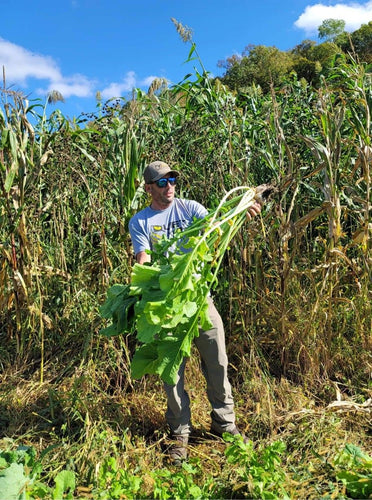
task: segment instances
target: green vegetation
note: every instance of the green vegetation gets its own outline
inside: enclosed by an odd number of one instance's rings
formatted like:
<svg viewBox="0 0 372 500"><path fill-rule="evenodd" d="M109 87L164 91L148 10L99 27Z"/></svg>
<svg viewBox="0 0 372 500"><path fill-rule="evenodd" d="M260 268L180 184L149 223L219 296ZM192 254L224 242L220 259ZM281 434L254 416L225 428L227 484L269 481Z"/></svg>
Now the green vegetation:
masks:
<svg viewBox="0 0 372 500"><path fill-rule="evenodd" d="M14 500L30 498L44 498L46 497L56 499L63 498L73 498L73 492L75 488L75 476L72 471L64 470L59 472L55 478L55 484L52 488L38 480L42 471L42 465L40 461L36 459L36 453L34 448L23 446L19 446L15 450L3 451L0 454L0 491L2 498L9 500Z"/></svg>
<svg viewBox="0 0 372 500"><path fill-rule="evenodd" d="M136 333L136 337L140 344L135 353L131 365L132 376L138 379L147 374L159 374L167 384L175 384L181 363L185 357L190 357L193 338L198 337L200 325L205 331L213 326L207 314L208 307L207 298L217 281L217 275L225 253L232 239L246 219L246 212L261 195L259 188L239 187L227 193L217 208L202 220L196 220L187 228L170 240L165 239L159 242L151 257L151 266L135 263L131 277L131 285L114 285L108 292L108 297L101 309L102 316L111 320L112 324L100 332L109 336ZM232 199L227 199L238 190L244 193Z"/></svg>
<svg viewBox="0 0 372 500"><path fill-rule="evenodd" d="M69 121L57 110L47 117L46 104L30 103L17 92L3 88L0 116L0 430L0 497L24 498L367 498L371 496L372 303L371 290L371 117L372 91L368 63L344 52L336 40L323 42L336 47L336 53L314 85L294 71L265 88L252 81L237 90L209 77L200 60L188 29L175 22L177 29L191 47L188 60L197 66L187 78L170 89L156 81L147 94L138 90L131 101L98 102L96 114ZM127 297L135 275L144 269L135 266L127 227L130 216L147 202L140 180L145 164L159 157L181 170L180 195L200 200L214 212L226 194L236 187L273 183L277 189L259 217L244 225L232 225L235 234L224 242L217 228L212 229L208 252L217 257L216 276L204 275L225 322L230 371L240 428L251 438L247 445L238 439L213 440L209 434L209 412L199 360L192 347L186 374L197 436L190 446L189 461L178 469L166 464L167 432L164 420L165 402L160 378L155 374L132 379L130 365L138 346L135 334L111 335L120 332L129 318L115 307L117 323L111 324L112 307L120 293ZM155 263L155 271L174 264L173 260ZM303 49L312 53L312 44L303 43ZM190 244L203 239L190 234ZM108 319L99 314L105 306ZM298 48L298 65L303 55Z"/></svg>
<svg viewBox="0 0 372 500"><path fill-rule="evenodd" d="M245 93L251 85L259 85L264 92L269 92L272 85L283 85L295 73L298 79L302 79L307 83L317 87L321 86L321 77L326 75L337 63L337 59L343 56L351 57L359 62L368 64L369 70L372 59L372 21L363 25L357 30L351 33L345 32L345 21L336 19L326 19L318 29L319 38L324 40L319 44L312 40L305 40L291 50L282 51L275 47L269 47L261 45L247 45L241 55L234 55L219 62L219 67L226 69L221 81L236 91Z"/></svg>

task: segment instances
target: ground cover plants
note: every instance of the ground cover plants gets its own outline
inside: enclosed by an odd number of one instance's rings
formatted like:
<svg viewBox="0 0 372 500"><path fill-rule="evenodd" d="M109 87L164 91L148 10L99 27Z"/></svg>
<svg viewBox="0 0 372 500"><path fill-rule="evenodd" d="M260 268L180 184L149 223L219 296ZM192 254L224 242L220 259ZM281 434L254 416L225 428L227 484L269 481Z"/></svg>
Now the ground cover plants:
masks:
<svg viewBox="0 0 372 500"><path fill-rule="evenodd" d="M147 94L138 90L131 101L97 102L97 114L69 121L58 110L46 116L47 103L31 102L3 85L0 118L0 339L0 490L18 482L20 491L9 492L16 498L363 498L371 497L371 366L372 328L371 299L371 83L366 67L351 57L338 57L316 90L295 75L266 93L253 86L237 94L210 77L200 64L195 45L191 42L190 61L197 66L182 82L170 88L154 84ZM132 378L131 369L138 342L134 333L107 337L99 333L112 324L99 313L110 291L131 286L132 273L142 270L134 265L127 224L133 213L147 203L140 178L145 165L155 158L167 161L181 170L180 195L200 200L213 212L227 193L240 186L275 185L275 191L257 220L240 225L222 247L223 230L213 229L213 247L219 260L216 277L212 293L225 322L231 376L240 426L251 439L247 446L238 439L215 440L208 434L210 410L204 394L200 364L192 346L186 374L197 434L190 446L190 460L177 470L166 462L167 434L164 419L165 402L160 376L153 374Z"/></svg>

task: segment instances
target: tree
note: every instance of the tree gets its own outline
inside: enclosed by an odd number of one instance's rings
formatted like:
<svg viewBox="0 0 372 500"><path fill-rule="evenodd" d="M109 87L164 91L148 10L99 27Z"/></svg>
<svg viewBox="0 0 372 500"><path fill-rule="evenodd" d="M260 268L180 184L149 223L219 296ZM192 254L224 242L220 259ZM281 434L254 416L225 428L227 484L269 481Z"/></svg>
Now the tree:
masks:
<svg viewBox="0 0 372 500"><path fill-rule="evenodd" d="M294 48L291 52L293 59L293 68L297 74L298 78L305 78L310 83L316 86L319 82L320 75L326 73L328 69L333 63L336 54L343 52L340 47L334 43L327 41L320 44L310 40L305 40Z"/></svg>
<svg viewBox="0 0 372 500"><path fill-rule="evenodd" d="M340 35L335 39L335 43L342 49L344 53L350 53L357 56L360 62L372 63L372 20L368 24L364 24L357 30L351 33L345 33Z"/></svg>
<svg viewBox="0 0 372 500"><path fill-rule="evenodd" d="M340 19L325 19L322 23L318 28L318 37L326 41L333 42L338 36L344 32L345 28L345 21Z"/></svg>
<svg viewBox="0 0 372 500"><path fill-rule="evenodd" d="M309 58L309 54L310 54L312 49L316 44L317 43L313 40L306 39L299 44L294 47L291 51L292 54L307 58Z"/></svg>
<svg viewBox="0 0 372 500"><path fill-rule="evenodd" d="M372 20L368 24L364 24L357 30L352 33L351 38L353 47L361 62L372 63Z"/></svg>
<svg viewBox="0 0 372 500"><path fill-rule="evenodd" d="M269 47L262 45L250 45L245 48L242 56L233 56L224 61L218 63L219 66L226 68L226 72L221 79L223 83L236 90L255 84L259 85L264 91L269 90L271 84L278 85L283 79L292 69L292 59L289 53L281 51L277 48L273 46Z"/></svg>

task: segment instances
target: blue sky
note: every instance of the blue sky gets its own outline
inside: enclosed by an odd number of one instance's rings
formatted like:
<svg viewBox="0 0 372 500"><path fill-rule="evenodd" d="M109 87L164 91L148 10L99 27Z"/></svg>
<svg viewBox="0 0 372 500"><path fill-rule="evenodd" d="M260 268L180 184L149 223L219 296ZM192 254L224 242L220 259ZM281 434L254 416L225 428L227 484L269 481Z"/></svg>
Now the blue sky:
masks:
<svg viewBox="0 0 372 500"><path fill-rule="evenodd" d="M194 62L185 64L190 47L181 40L171 20L172 17L193 30L193 38L205 68L216 77L224 72L216 63L236 53L242 53L248 44L274 46L286 51L307 38L317 40L317 28L326 18L345 19L347 31L353 31L372 19L372 1L347 1L321 0L315 3L308 0L135 0L57 0L53 2L44 0L5 0L2 4L2 20L0 34L0 68L5 67L6 85L27 95L30 100L40 99L42 103L50 90L60 90L66 102L48 106L49 113L58 106L64 115L70 117L96 111L96 95L99 90L104 99L120 96L128 97L135 86L146 91L155 77L168 79L170 85L181 81L186 74L193 71Z"/></svg>

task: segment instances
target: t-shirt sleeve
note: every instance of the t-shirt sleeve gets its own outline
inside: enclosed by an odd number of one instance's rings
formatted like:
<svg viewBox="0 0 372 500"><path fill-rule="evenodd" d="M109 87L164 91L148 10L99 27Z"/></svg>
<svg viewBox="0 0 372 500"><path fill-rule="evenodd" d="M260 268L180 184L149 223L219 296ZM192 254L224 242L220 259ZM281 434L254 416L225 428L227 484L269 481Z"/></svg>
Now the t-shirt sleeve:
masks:
<svg viewBox="0 0 372 500"><path fill-rule="evenodd" d="M139 222L137 218L133 217L129 222L129 230L135 255L142 251L150 250L151 247L149 237L144 230L144 229Z"/></svg>
<svg viewBox="0 0 372 500"><path fill-rule="evenodd" d="M193 218L201 219L205 217L208 213L208 211L203 205L196 201L192 200L188 200L189 209L191 214Z"/></svg>

